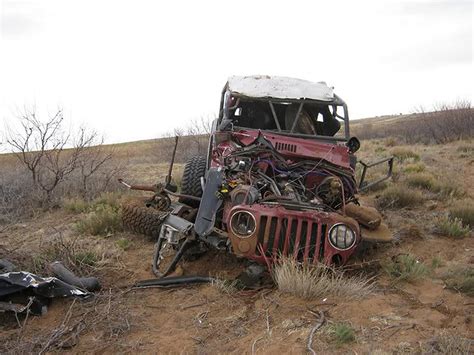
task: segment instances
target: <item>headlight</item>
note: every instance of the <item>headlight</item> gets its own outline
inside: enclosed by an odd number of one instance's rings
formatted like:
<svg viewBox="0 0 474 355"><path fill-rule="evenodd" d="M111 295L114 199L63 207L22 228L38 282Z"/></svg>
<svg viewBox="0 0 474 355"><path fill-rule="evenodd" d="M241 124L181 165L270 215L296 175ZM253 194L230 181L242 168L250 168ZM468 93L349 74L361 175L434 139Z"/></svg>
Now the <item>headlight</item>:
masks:
<svg viewBox="0 0 474 355"><path fill-rule="evenodd" d="M247 238L251 236L255 232L256 228L256 221L254 216L250 212L244 211L239 211L234 213L231 217L230 222L230 227L233 233L239 237L243 238Z"/></svg>
<svg viewBox="0 0 474 355"><path fill-rule="evenodd" d="M329 234L329 239L330 243L334 248L342 250L346 250L350 248L355 244L356 240L356 235L354 231L348 226L344 224L336 224L331 227Z"/></svg>

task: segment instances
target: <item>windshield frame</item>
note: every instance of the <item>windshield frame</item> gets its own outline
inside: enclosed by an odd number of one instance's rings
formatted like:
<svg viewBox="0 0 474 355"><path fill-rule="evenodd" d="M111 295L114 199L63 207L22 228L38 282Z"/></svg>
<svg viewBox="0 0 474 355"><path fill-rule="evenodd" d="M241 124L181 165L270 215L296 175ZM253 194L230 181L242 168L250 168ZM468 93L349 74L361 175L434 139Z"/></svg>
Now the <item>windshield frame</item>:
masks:
<svg viewBox="0 0 474 355"><path fill-rule="evenodd" d="M314 139L321 139L331 141L341 141L345 142L350 139L349 118L348 109L346 103L339 97L335 94L333 100L329 101L324 101L308 99L285 99L268 97L260 98L250 97L229 91L226 86L222 92L221 101L217 126L221 130L228 130L230 127L242 129L250 129L247 127L234 126L231 118L231 112L238 108L240 100L254 102L264 102L268 104L274 120L277 129L262 129L262 131L267 131L289 136ZM344 122L344 137L296 133L294 130L300 119L302 117L301 112L305 104L314 104L331 106L333 110L332 116L341 120ZM274 104L292 104L295 103L299 104L297 113L291 130L282 130L277 116L275 111ZM235 105L229 106L230 98L235 98ZM337 108L342 107L344 115L340 115Z"/></svg>

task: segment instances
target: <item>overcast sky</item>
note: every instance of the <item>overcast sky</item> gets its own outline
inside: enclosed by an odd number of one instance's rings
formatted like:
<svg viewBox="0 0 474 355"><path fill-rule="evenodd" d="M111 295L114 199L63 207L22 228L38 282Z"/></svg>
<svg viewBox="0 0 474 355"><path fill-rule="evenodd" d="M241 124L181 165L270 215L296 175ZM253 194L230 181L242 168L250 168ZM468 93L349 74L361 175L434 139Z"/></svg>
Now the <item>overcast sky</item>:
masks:
<svg viewBox="0 0 474 355"><path fill-rule="evenodd" d="M202 1L1 0L0 83L0 120L11 121L20 109L35 105L41 114L46 115L62 107L68 120L77 125L82 123L106 134L108 143L153 138L176 127L183 127L189 119L214 116L218 110L221 90L228 76L258 74L291 76L314 81L326 81L348 103L351 119L411 111L416 106L466 99L473 100L473 1L297 1Z"/></svg>

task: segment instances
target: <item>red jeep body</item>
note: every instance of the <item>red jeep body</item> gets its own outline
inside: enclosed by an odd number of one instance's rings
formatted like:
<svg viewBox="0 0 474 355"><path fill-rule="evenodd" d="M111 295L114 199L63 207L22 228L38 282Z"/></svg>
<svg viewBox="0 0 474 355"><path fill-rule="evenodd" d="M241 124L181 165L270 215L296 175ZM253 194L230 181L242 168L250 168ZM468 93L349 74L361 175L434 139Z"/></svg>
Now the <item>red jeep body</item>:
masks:
<svg viewBox="0 0 474 355"><path fill-rule="evenodd" d="M219 195L223 201L215 226L227 232L234 254L261 262L276 256L291 256L301 261L314 262L320 261L329 264L343 265L355 251L361 239L359 222L345 215L345 205L354 200L357 189L354 176L355 172L354 141L350 141L347 105L324 83L315 83L289 78L261 76L231 77L222 92L219 118L214 122L208 154L208 169L221 170L223 181ZM340 133L342 125L344 132Z"/></svg>

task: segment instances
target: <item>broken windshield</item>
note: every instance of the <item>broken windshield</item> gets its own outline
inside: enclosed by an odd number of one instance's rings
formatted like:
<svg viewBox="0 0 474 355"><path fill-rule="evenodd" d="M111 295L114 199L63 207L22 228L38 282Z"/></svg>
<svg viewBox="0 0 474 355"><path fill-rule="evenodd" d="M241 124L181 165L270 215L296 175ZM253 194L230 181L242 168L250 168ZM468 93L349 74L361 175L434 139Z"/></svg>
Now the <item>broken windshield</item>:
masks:
<svg viewBox="0 0 474 355"><path fill-rule="evenodd" d="M230 99L226 118L232 122L234 126L247 128L267 130L273 130L300 135L319 136L326 136L331 137L336 135L341 128L341 124L336 115L336 106L331 104L316 103L310 102L275 102L263 100L248 100L233 97Z"/></svg>

